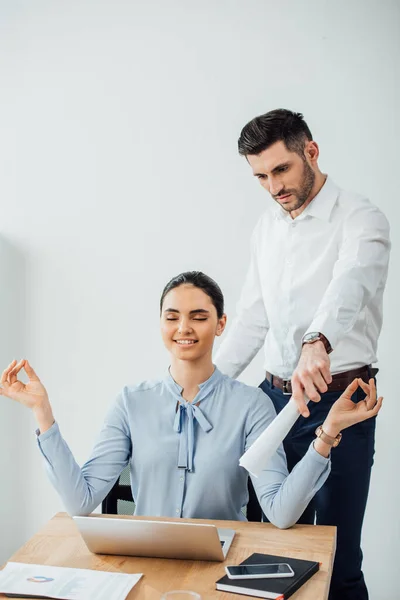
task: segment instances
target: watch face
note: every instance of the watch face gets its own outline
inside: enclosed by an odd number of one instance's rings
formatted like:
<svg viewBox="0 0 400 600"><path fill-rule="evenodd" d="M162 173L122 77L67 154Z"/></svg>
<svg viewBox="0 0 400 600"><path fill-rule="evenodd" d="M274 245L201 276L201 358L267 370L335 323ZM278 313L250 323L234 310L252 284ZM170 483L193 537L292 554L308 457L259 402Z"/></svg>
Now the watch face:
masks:
<svg viewBox="0 0 400 600"><path fill-rule="evenodd" d="M320 338L320 334L317 332L315 333L310 333L306 334L303 338L303 342L311 342L316 340Z"/></svg>

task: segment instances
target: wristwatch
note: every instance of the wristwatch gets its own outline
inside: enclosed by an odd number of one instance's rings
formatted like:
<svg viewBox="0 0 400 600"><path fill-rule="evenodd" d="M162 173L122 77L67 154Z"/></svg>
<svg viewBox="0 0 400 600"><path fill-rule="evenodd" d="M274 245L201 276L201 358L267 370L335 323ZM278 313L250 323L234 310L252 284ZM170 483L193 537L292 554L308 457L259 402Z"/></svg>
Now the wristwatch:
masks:
<svg viewBox="0 0 400 600"><path fill-rule="evenodd" d="M318 332L311 332L305 334L302 339L302 345L307 344L311 344L317 341L322 341L326 350L327 354L331 353L333 349L332 348L328 340L322 333Z"/></svg>
<svg viewBox="0 0 400 600"><path fill-rule="evenodd" d="M342 438L342 434L340 433L335 437L333 437L327 434L323 431L322 426L318 426L315 431L315 435L328 445L334 447L332 448L337 447L340 442Z"/></svg>

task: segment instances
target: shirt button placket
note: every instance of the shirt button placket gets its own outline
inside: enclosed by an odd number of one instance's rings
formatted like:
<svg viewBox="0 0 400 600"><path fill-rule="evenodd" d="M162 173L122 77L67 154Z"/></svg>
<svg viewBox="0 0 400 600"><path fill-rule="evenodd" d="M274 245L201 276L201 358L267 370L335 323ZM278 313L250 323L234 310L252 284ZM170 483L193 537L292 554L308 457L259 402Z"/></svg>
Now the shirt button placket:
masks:
<svg viewBox="0 0 400 600"><path fill-rule="evenodd" d="M179 473L178 496L178 500L177 504L180 504L176 508L175 512L177 516L182 516L183 504L184 489L185 483L186 473L187 473L186 469L179 469L180 475Z"/></svg>
<svg viewBox="0 0 400 600"><path fill-rule="evenodd" d="M293 270L293 234L295 225L294 221L289 221L287 229L287 241L285 249L286 254L285 263L285 272L286 294L282 323L283 327L281 330L286 339L290 330L290 305L292 301ZM288 365L289 354L287 346L288 342L285 338L282 345L282 356L284 364Z"/></svg>
<svg viewBox="0 0 400 600"><path fill-rule="evenodd" d="M290 300L290 289L292 276L291 271L291 235L292 231L291 227L292 223L291 221L287 229L287 238L289 243L286 244L285 252L286 250L285 266L286 295L284 306L284 315L282 323L283 325L283 333L286 338L289 332L289 317L288 304ZM286 360L286 346L284 341L282 349L283 359Z"/></svg>
<svg viewBox="0 0 400 600"><path fill-rule="evenodd" d="M289 257L287 262L289 271L289 291L287 305L287 323L289 328L296 314L295 308L296 304L296 299L293 294L293 287L295 276L296 241L298 237L298 231L296 228L297 223L293 220L289 229L288 242L288 255ZM284 358L288 370L292 371L295 367L296 362L293 356L292 342L291 338L288 337L286 341ZM288 329L287 334L290 333Z"/></svg>

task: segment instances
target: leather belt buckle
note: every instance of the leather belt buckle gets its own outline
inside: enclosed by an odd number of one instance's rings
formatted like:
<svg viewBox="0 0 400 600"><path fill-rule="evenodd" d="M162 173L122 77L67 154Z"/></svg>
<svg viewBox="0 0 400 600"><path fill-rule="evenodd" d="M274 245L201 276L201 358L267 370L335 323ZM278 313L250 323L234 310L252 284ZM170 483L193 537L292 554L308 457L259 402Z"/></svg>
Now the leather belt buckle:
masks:
<svg viewBox="0 0 400 600"><path fill-rule="evenodd" d="M285 395L292 395L292 393L291 380L282 380L282 393Z"/></svg>

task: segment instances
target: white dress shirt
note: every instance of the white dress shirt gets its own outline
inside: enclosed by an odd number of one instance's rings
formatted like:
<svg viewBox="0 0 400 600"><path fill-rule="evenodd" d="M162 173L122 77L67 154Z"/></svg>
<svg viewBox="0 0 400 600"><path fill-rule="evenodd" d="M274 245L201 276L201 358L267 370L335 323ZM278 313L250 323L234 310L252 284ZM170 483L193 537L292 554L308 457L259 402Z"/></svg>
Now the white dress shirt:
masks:
<svg viewBox="0 0 400 600"><path fill-rule="evenodd" d="M321 190L301 214L293 220L278 204L267 209L257 224L252 237L250 265L237 309L237 315L218 351L215 361L220 370L232 377L237 377L253 358L264 343L265 370L283 378L290 378L297 365L300 356L303 334L310 332L321 332L327 337L334 351L330 355L332 374L341 372L376 362L377 341L382 323L382 298L386 281L390 246L388 222L383 213L366 198L341 189L328 177Z"/></svg>

